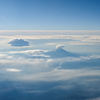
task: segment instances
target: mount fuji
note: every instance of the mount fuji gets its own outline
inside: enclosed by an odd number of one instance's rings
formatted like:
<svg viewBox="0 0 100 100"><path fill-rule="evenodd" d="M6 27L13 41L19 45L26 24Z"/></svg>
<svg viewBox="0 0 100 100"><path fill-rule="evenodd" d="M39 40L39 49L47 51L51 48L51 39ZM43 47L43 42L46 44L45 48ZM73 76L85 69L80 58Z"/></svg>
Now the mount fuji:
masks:
<svg viewBox="0 0 100 100"><path fill-rule="evenodd" d="M56 58L69 57L75 57L79 55L72 53L65 50L61 47L60 47L56 48L56 49L52 51L44 52L43 54L51 56L51 58Z"/></svg>

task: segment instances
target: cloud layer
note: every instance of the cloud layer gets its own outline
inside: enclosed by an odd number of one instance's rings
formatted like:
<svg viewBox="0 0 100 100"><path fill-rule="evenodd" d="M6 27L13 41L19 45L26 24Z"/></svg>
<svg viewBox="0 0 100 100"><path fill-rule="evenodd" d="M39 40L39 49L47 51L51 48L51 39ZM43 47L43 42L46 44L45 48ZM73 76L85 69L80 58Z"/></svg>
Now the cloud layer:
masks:
<svg viewBox="0 0 100 100"><path fill-rule="evenodd" d="M70 53L63 49L64 46L65 45L64 42L66 42L66 40L59 43L58 43L56 39L55 41L51 40L47 42L43 41L42 39L39 43L39 41L34 41L33 39L34 44L37 43L39 47L42 43L50 43L45 46L50 45L56 45L56 50L41 50L42 48L35 50L35 48L16 48L10 49L13 47L9 46L10 48L8 51L3 49L0 53L0 100L29 100L34 100L32 99L38 100L42 99L43 100L93 100L97 99L98 100L100 97L100 54L82 55L81 54L77 56L65 56L65 53ZM83 43L88 42L93 43L100 40L99 37L92 36L78 35L79 36L72 35L74 36L68 35L64 36L62 35L58 35L57 37L52 35L51 37L47 36L43 36L39 37L37 34L37 38L56 38L63 39L65 38L74 40L76 41L70 41L70 43L72 43L76 42L78 44L71 44L74 45L78 45L79 42ZM31 40L26 41L27 40L22 39L15 39L9 43L13 46L22 46L29 45L29 41L32 43ZM28 34L28 38L31 38L31 37ZM32 37L32 38L36 39L35 38L35 36ZM64 44L62 45L58 45L56 44ZM58 56L60 54L63 56ZM67 43L69 42L68 40ZM22 43L21 45L19 44ZM52 57L50 56L53 55Z"/></svg>
<svg viewBox="0 0 100 100"><path fill-rule="evenodd" d="M60 99L67 100L65 99L72 100L96 100L94 99L99 100L100 92L100 70L99 65L100 67L99 58L100 60L100 55L83 56L79 57L71 57L52 59L37 59L23 58L25 57L21 55L17 58L13 56L14 55L13 53L12 58L7 57L3 58L0 59L0 87L0 99L3 100L10 98L8 99L12 100L14 99L16 100L20 100L24 99L28 100L29 98L32 99L40 100L41 97L44 100L55 100L55 98L58 100L62 100ZM77 63L80 63L80 68L77 69ZM83 63L81 66L81 61ZM65 68L63 67L64 65L65 63ZM98 66L95 64L98 63ZM81 67L83 65L84 66L83 68ZM70 65L71 63L72 65L71 67ZM88 64L85 64L87 63L88 61ZM13 99L12 97L13 94ZM94 66L93 64L94 62Z"/></svg>

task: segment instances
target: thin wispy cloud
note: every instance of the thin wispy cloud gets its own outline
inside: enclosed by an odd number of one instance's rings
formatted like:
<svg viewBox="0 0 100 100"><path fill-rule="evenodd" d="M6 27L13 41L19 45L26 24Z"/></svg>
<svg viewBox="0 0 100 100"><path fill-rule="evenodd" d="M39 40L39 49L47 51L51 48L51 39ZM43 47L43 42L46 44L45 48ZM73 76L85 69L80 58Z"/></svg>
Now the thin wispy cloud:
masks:
<svg viewBox="0 0 100 100"><path fill-rule="evenodd" d="M8 68L7 70L7 68L5 69L9 72L20 72L22 70L16 69Z"/></svg>
<svg viewBox="0 0 100 100"><path fill-rule="evenodd" d="M12 35L10 34L14 35L24 35L22 34L27 35L42 35L40 34L45 35L62 35L60 34L65 35L94 35L95 32L95 35L99 35L100 34L100 30L0 30L0 34L3 34L1 35L5 34ZM14 34L14 33L15 33L16 34Z"/></svg>

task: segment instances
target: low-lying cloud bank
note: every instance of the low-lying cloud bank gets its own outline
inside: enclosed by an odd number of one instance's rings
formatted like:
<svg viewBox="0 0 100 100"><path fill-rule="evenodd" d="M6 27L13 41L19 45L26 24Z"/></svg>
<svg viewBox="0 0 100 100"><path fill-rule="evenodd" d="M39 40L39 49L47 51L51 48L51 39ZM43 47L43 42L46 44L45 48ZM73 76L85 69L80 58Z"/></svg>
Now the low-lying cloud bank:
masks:
<svg viewBox="0 0 100 100"><path fill-rule="evenodd" d="M51 58L45 56L47 56L48 55L43 55L44 52L49 52L51 51L41 50L25 50L21 51L15 51L5 52L1 52L0 57L0 98L1 100L5 100L9 98L11 100L15 99L20 100L24 99L28 100L29 98L32 99L40 100L41 97L44 100L55 100L55 98L58 100L84 100L99 100L100 92L100 55L94 55L73 57ZM33 58L30 56L41 56L41 58ZM64 46L59 45L58 48L62 48ZM47 57L44 60L43 56Z"/></svg>
<svg viewBox="0 0 100 100"><path fill-rule="evenodd" d="M9 54L0 59L0 67L1 71L0 71L3 75L1 76L5 76L0 78L3 79L7 79L11 80L16 79L22 81L20 80L29 81L27 80L34 81L55 81L66 80L79 77L86 76L98 76L100 75L99 72L100 71L99 68L100 64L99 63L100 55L81 56L77 57L71 57L57 58L53 59L48 58L49 56L45 59L42 57L38 59L39 58L31 58L33 57L28 58L24 56L20 55L17 57L13 56L17 53L15 51L14 54L12 56L10 55ZM19 74L14 74L15 75L13 78L13 76L7 77L7 73L8 74L10 75L10 72L14 72L19 72ZM21 51L18 53L25 53L30 56L29 51ZM40 53L39 49L37 52L31 51L31 53ZM45 57L47 55L40 55ZM14 73L11 73L12 76L13 74ZM76 67L80 66L79 67L79 68ZM36 54L35 56L37 56Z"/></svg>

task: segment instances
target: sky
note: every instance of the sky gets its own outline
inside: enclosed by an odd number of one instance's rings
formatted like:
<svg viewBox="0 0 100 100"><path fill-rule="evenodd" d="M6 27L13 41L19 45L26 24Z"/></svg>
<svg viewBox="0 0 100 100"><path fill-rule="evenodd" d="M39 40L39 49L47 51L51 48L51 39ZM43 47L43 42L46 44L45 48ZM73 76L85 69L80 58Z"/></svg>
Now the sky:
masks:
<svg viewBox="0 0 100 100"><path fill-rule="evenodd" d="M100 18L100 0L0 0L0 100L100 100Z"/></svg>
<svg viewBox="0 0 100 100"><path fill-rule="evenodd" d="M100 0L0 0L0 30L100 30L100 12L99 14L100 8Z"/></svg>

